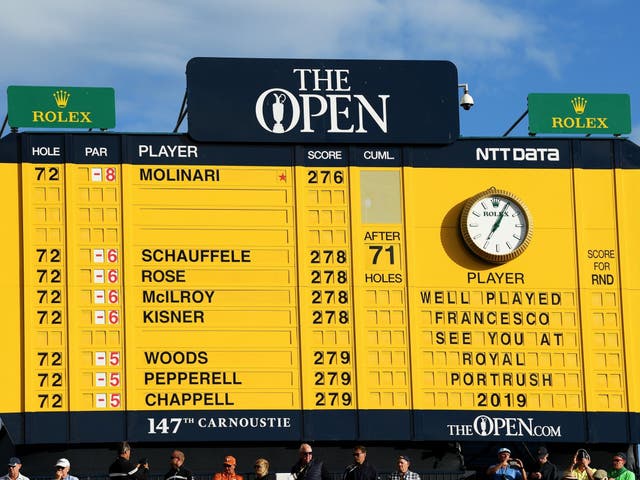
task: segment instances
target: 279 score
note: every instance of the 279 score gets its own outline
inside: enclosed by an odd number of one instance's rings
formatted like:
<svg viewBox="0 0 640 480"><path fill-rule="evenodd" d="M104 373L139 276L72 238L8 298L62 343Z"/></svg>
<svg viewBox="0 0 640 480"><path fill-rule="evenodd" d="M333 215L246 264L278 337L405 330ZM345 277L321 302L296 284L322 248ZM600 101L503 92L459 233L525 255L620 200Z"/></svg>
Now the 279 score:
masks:
<svg viewBox="0 0 640 480"><path fill-rule="evenodd" d="M315 395L315 405L324 407L329 406L329 407L342 406L350 406L352 403L352 396L350 392L317 392Z"/></svg>

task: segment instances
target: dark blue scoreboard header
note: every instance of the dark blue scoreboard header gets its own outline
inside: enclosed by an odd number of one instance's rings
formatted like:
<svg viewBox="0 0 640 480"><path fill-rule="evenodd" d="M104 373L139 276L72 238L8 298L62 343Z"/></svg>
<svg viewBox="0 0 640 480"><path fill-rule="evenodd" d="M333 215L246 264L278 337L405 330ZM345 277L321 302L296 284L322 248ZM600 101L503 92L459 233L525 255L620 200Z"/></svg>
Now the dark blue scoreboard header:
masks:
<svg viewBox="0 0 640 480"><path fill-rule="evenodd" d="M450 144L459 137L458 77L455 65L447 61L398 61L278 59L192 58L187 65L188 134L198 142L242 142L388 144Z"/></svg>

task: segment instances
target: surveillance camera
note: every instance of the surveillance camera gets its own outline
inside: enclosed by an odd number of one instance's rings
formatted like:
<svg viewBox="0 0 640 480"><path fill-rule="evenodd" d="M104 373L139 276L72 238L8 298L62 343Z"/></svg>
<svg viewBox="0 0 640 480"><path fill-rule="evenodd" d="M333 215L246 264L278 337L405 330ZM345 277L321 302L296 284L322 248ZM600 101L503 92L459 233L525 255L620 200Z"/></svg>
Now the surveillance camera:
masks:
<svg viewBox="0 0 640 480"><path fill-rule="evenodd" d="M474 104L474 102L473 98L469 93L465 92L461 98L460 101L460 106L464 109L469 111Z"/></svg>

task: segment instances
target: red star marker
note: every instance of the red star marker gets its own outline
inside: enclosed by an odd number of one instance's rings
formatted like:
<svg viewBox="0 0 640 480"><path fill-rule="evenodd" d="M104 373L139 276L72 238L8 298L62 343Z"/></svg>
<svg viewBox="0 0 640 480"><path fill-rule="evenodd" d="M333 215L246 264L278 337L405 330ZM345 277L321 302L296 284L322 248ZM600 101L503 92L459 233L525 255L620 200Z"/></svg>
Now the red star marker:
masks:
<svg viewBox="0 0 640 480"><path fill-rule="evenodd" d="M285 174L284 172L279 175L279 180L287 182L286 181L286 172Z"/></svg>

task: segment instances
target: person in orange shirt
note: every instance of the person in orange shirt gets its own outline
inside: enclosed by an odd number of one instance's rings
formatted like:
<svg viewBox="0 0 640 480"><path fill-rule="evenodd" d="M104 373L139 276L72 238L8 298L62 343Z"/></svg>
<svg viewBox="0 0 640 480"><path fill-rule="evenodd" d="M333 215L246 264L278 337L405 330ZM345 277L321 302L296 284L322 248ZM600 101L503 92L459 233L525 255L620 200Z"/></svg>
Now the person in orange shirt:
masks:
<svg viewBox="0 0 640 480"><path fill-rule="evenodd" d="M242 475L236 473L235 469L237 464L235 457L228 455L224 457L223 467L224 471L215 473L213 480L244 480Z"/></svg>

